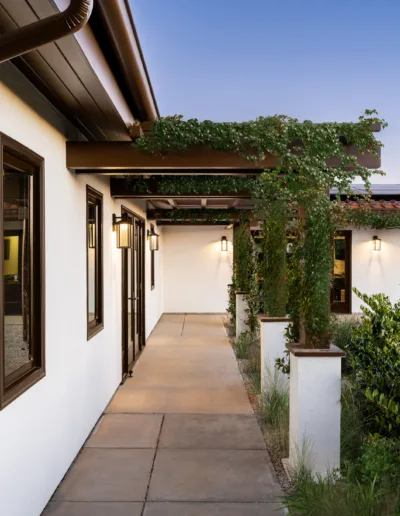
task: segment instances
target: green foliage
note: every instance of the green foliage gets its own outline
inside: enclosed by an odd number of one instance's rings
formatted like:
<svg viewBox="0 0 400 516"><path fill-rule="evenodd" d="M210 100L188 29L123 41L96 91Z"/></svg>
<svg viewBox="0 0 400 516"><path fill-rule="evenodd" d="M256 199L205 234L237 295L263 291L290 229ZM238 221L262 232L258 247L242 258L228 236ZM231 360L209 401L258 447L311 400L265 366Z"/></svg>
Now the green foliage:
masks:
<svg viewBox="0 0 400 516"><path fill-rule="evenodd" d="M259 393L261 388L261 356L259 335L257 333L256 336L253 336L249 349L248 355L247 359L244 364L244 372L247 376L251 382L253 392Z"/></svg>
<svg viewBox="0 0 400 516"><path fill-rule="evenodd" d="M169 195L215 195L249 193L249 185L254 179L246 177L240 177L225 175L208 175L204 176L188 175L174 176L164 175L156 177L160 180L155 182L153 178L147 178L127 176L127 180L133 192L140 193L151 193L150 185L154 185L157 190L153 193Z"/></svg>
<svg viewBox="0 0 400 516"><path fill-rule="evenodd" d="M342 466L348 461L352 462L358 459L362 453L362 449L366 436L366 432L365 415L363 409L364 400L349 379L343 377L342 382L341 409L341 420L340 429L341 433L340 438L341 462Z"/></svg>
<svg viewBox="0 0 400 516"><path fill-rule="evenodd" d="M333 229L331 224L330 213L330 201L328 195L322 195L307 203L305 210L305 228L304 245L300 252L302 258L301 262L300 289L300 306L301 322L304 326L307 347L329 347L330 299L330 280L332 268L331 235Z"/></svg>
<svg viewBox="0 0 400 516"><path fill-rule="evenodd" d="M260 418L268 433L268 437L274 448L282 458L289 456L289 389L288 384L276 368L273 370L267 369L266 374L266 378L265 393L262 393L262 397L259 409Z"/></svg>
<svg viewBox="0 0 400 516"><path fill-rule="evenodd" d="M204 209L172 209L170 210L154 210L152 213L156 222L160 222L168 218L171 224L180 224L184 223L199 224L218 224L220 225L229 223L231 220L235 220L240 217L242 211L233 209L214 209L210 210Z"/></svg>
<svg viewBox="0 0 400 516"><path fill-rule="evenodd" d="M243 370L251 382L253 391L256 393L260 392L261 380L261 361L260 340L260 336L258 332L252 332L248 330L237 337L237 338L233 345L236 356L239 359L244 359L244 363Z"/></svg>
<svg viewBox="0 0 400 516"><path fill-rule="evenodd" d="M275 368L279 371L280 371L284 374L290 376L290 352L287 350L285 350L283 356L281 357L277 357L275 360Z"/></svg>
<svg viewBox="0 0 400 516"><path fill-rule="evenodd" d="M229 314L230 323L235 326L236 320L236 296L235 292L236 288L235 281L234 277L232 277L232 283L228 285L228 298L229 302L227 310L228 316Z"/></svg>
<svg viewBox="0 0 400 516"><path fill-rule="evenodd" d="M249 355L249 350L251 346L253 339L253 335L248 331L241 333L234 342L234 349L237 359L247 359Z"/></svg>
<svg viewBox="0 0 400 516"><path fill-rule="evenodd" d="M374 212L366 207L363 209L355 209L353 208L345 209L345 217L347 224L359 228L384 229L400 229L400 214L395 212Z"/></svg>
<svg viewBox="0 0 400 516"><path fill-rule="evenodd" d="M264 260L262 269L264 298L264 312L271 316L278 317L282 317L286 315L287 296L287 288L286 284L287 274L287 240L286 236L287 226L287 213L284 205L278 201L271 203L271 210L263 224L263 230L264 234L263 247Z"/></svg>
<svg viewBox="0 0 400 516"><path fill-rule="evenodd" d="M264 205L258 192L262 191L265 185L276 183L275 192L284 191L286 209L293 204L304 209L305 223L303 230L304 237L298 255L299 316L305 337L305 346L324 347L328 344L330 281L332 258L330 250L330 235L333 228L331 207L327 190L335 186L339 192L351 193L351 185L355 178L361 178L367 188L373 171L359 164L357 157L346 152L345 144L351 144L360 152L374 152L381 145L372 131L372 125L386 126L385 122L379 119L375 110L368 110L354 123L313 123L308 120L302 121L282 115L260 117L253 121L241 123L218 123L193 119L184 121L182 116L167 117L156 121L150 134L135 141L135 145L140 151L161 155L176 151L184 152L195 146L224 151L230 151L249 161L259 164L268 156L273 155L276 159L276 169L266 172L252 187L253 195L257 202L257 209L266 215L261 220L266 220L272 201L281 201L281 196L266 198ZM267 296L268 309L281 311L283 302L277 297L279 290L275 287ZM236 264L236 274L237 288L248 291L243 281L246 275L237 265L241 260L234 260ZM283 253L281 244L277 252ZM283 170L286 177L280 177Z"/></svg>
<svg viewBox="0 0 400 516"><path fill-rule="evenodd" d="M251 258L251 251L252 247L250 230L248 223L244 222L234 226L233 231L233 268L235 280L235 284L238 290L245 292L247 289L249 277L251 273L249 262Z"/></svg>
<svg viewBox="0 0 400 516"><path fill-rule="evenodd" d="M355 384L369 401L368 407L371 418L369 425L369 432L389 436L400 436L400 303L392 304L387 296L380 294L368 296L354 289L355 293L362 299L366 306L362 306L363 315L360 326L355 327L351 340L342 345L348 356Z"/></svg>
<svg viewBox="0 0 400 516"><path fill-rule="evenodd" d="M364 483L373 481L375 478L379 485L383 486L388 485L392 488L399 489L397 495L400 496L400 439L377 438L379 439L369 439L362 450L362 454L356 462L350 465L350 473Z"/></svg>
<svg viewBox="0 0 400 516"><path fill-rule="evenodd" d="M289 511L289 516L395 516L395 512L387 512L387 505L385 499L385 491L377 486L374 480L365 484L358 482L351 482L347 479L338 477L333 473L324 478L318 475L314 479L308 471L303 471L295 477L293 489L284 495L283 504Z"/></svg>
<svg viewBox="0 0 400 516"><path fill-rule="evenodd" d="M332 316L331 321L331 327L332 343L341 349L346 349L351 341L353 337L353 333L355 329L359 327L360 323L358 319L354 318L350 318L337 316ZM346 375L351 372L351 366L349 362L349 357L346 355L342 361L342 374Z"/></svg>
<svg viewBox="0 0 400 516"><path fill-rule="evenodd" d="M247 316L246 323L252 333L258 331L259 327L259 322L258 318L260 302L260 289L257 272L257 260L253 238L251 241L250 253L248 257L248 279L246 289L246 293L244 297L247 303L247 310L246 308Z"/></svg>
<svg viewBox="0 0 400 516"><path fill-rule="evenodd" d="M304 183L318 185L337 186L340 191L348 191L353 179L358 176L367 182L373 172L358 164L356 157L346 154L343 143L353 144L361 151L372 150L381 145L371 131L372 123L387 126L385 122L377 117L376 110L367 110L356 123L314 123L308 120L301 122L297 119L282 115L260 117L255 120L243 123L202 121L195 119L185 120L179 115L159 119L153 125L151 133L135 141L135 145L140 151L161 155L172 151L184 152L195 145L217 150L231 151L250 161L261 161L270 153L278 159L278 168L286 170L290 180L294 180L299 185ZM336 158L335 166L327 167L327 158Z"/></svg>

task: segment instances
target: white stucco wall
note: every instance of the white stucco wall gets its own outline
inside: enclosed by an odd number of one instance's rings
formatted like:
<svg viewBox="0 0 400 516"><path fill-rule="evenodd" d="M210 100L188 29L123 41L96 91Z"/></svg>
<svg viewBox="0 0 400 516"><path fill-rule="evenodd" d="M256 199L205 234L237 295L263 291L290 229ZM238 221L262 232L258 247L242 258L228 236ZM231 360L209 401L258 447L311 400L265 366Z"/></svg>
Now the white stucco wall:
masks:
<svg viewBox="0 0 400 516"><path fill-rule="evenodd" d="M74 176L65 167L65 149L66 135L76 138L73 130L10 64L0 66L0 130L45 158L46 332L46 377L32 387L0 412L0 514L6 516L39 516L121 381L121 253L116 247L115 234L112 230L112 213L119 214L121 204L144 216L143 205L111 200L108 177ZM86 338L86 183L103 193L104 305L104 329L90 340ZM163 311L161 260L163 245L156 258L156 290L150 291L149 262L150 255L146 241L146 278L147 336Z"/></svg>
<svg viewBox="0 0 400 516"><path fill-rule="evenodd" d="M383 293L389 296L394 303L400 299L400 230L352 230L352 286L364 293L370 294ZM352 313L360 312L361 301L353 292L352 297ZM373 251L372 244L372 236L377 235L382 241L381 251Z"/></svg>
<svg viewBox="0 0 400 516"><path fill-rule="evenodd" d="M227 285L231 282L232 272L232 230L227 230L222 226L164 226L163 231L163 244L164 252L163 256L164 292L164 312L203 313L218 313L225 312L228 304ZM224 234L230 243L227 252L221 252L221 238Z"/></svg>

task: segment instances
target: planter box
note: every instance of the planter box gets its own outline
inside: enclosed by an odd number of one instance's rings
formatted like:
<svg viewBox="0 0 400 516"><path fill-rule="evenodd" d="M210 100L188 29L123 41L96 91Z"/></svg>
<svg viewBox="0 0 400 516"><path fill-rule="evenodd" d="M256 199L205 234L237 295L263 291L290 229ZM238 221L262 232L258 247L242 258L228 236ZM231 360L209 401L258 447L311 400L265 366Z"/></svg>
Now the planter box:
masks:
<svg viewBox="0 0 400 516"><path fill-rule="evenodd" d="M293 344L287 346L290 352L290 448L289 459L291 466L295 467L304 450L306 454L305 458L314 474L318 473L325 477L327 471L340 466L340 410L341 388L341 360L346 354L334 345L327 349L305 349Z"/></svg>
<svg viewBox="0 0 400 516"><path fill-rule="evenodd" d="M283 357L286 349L285 332L290 319L286 317L271 317L264 315L259 315L260 329L261 363L261 386L262 392L267 393L270 377L275 378L283 388L288 387L289 381L288 377L275 368L275 359Z"/></svg>

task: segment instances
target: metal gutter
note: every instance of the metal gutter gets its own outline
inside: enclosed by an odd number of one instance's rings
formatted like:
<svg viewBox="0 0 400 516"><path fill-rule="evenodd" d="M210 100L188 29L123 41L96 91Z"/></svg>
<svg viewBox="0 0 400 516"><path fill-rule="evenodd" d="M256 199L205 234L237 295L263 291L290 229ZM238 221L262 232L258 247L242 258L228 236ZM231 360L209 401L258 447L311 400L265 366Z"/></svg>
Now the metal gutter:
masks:
<svg viewBox="0 0 400 516"><path fill-rule="evenodd" d="M159 112L141 48L129 6L126 0L97 0L96 6L102 18L102 22L106 29L121 70L130 92L136 103L143 105L145 118L141 121L155 121L159 116Z"/></svg>
<svg viewBox="0 0 400 516"><path fill-rule="evenodd" d="M71 0L70 4L66 10L33 23L4 34L0 36L0 63L2 63L31 51L45 44L49 43L76 32L86 25L92 12L94 0Z"/></svg>

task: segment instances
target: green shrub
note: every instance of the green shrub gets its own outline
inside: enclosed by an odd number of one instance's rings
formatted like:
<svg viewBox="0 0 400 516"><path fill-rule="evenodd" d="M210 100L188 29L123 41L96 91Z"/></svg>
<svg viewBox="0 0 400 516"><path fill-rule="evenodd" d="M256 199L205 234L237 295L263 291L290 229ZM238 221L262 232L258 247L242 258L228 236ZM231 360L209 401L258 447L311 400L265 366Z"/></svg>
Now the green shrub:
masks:
<svg viewBox="0 0 400 516"><path fill-rule="evenodd" d="M369 413L367 417L370 433L386 436L400 436L400 303L392 304L387 296L380 294L368 296L354 289L355 292L367 306L362 306L363 315L360 325L353 327L352 338L346 343L342 341L342 348L346 351L355 383L369 402L368 407Z"/></svg>
<svg viewBox="0 0 400 516"><path fill-rule="evenodd" d="M259 414L263 423L267 429L269 438L281 458L286 458L289 454L289 387L287 382L279 371L274 368L274 372L267 368L266 375L266 384L265 393L262 393L262 397L259 408Z"/></svg>
<svg viewBox="0 0 400 516"><path fill-rule="evenodd" d="M234 350L238 359L244 359L248 358L249 353L249 349L253 338L251 333L247 331L246 331L237 337L234 343Z"/></svg>
<svg viewBox="0 0 400 516"><path fill-rule="evenodd" d="M247 375L251 382L254 393L259 393L261 389L261 359L260 340L258 332L257 334L251 334L250 344L248 350L248 355L244 365L244 373Z"/></svg>
<svg viewBox="0 0 400 516"><path fill-rule="evenodd" d="M309 472L303 470L295 476L292 489L283 496L283 504L289 511L289 516L397 516L392 503L388 500L386 491L377 485L376 479L366 483L362 483L344 478L332 473L325 478L318 475L314 478Z"/></svg>
<svg viewBox="0 0 400 516"><path fill-rule="evenodd" d="M360 481L367 482L375 479L380 486L388 485L392 488L400 489L400 440L396 439L380 438L376 439L370 438L363 448L363 453L353 467L352 472Z"/></svg>
<svg viewBox="0 0 400 516"><path fill-rule="evenodd" d="M341 445L341 463L343 464L347 461L354 461L358 459L362 452L362 448L366 437L365 424L363 410L363 399L350 380L343 378L342 383L341 410L341 423L340 427L341 433L340 439Z"/></svg>

